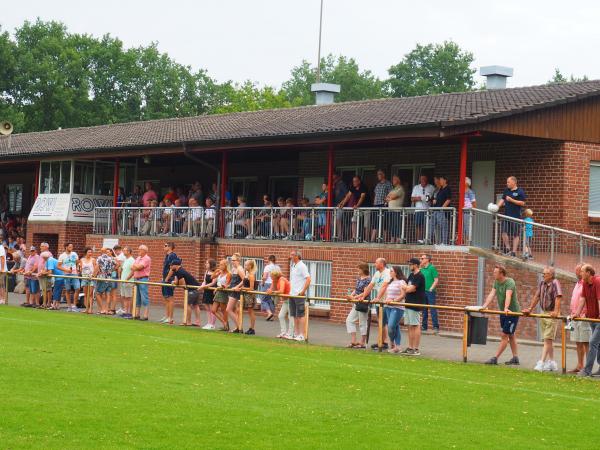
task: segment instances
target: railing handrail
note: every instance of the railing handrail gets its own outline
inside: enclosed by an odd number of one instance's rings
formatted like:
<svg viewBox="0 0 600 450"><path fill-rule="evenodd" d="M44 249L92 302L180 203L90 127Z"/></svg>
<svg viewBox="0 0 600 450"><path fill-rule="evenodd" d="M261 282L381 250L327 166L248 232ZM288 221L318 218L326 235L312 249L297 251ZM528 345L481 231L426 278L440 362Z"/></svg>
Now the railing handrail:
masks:
<svg viewBox="0 0 600 450"><path fill-rule="evenodd" d="M282 210L290 209L299 210L377 210L384 210L399 211L404 210L425 211L429 210L450 211L454 211L457 209L453 207L430 207L426 208L406 207L397 208L381 207L361 207L357 208L347 207L337 207L315 206L317 205L305 207L296 206L290 207L269 206L233 207L231 206L219 208L222 210L263 210L267 209ZM215 206L208 208L200 206L196 207L161 206L151 207L112 207L100 206L94 208L98 210L114 211L123 210L136 210L147 209L151 210L160 209L204 209L217 210Z"/></svg>
<svg viewBox="0 0 600 450"><path fill-rule="evenodd" d="M553 231L587 239L595 241L600 243L600 238L593 236L564 229L557 227L547 225L536 222L526 222L525 220L512 217L497 213L492 213L486 210L476 208L472 208L471 211L476 211L480 213L484 213L488 215L495 216L499 217L499 218L519 223Z"/></svg>

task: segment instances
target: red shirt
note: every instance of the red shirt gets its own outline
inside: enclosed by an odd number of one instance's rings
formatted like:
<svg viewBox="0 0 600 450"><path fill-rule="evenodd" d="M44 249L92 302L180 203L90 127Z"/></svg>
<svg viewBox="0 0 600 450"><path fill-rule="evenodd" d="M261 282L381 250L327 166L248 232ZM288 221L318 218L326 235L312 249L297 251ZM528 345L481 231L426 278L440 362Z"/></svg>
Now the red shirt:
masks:
<svg viewBox="0 0 600 450"><path fill-rule="evenodd" d="M591 279L591 283L583 282L583 288L582 295L585 299L586 303L586 318L600 318L600 312L598 302L600 298L600 276L593 276Z"/></svg>

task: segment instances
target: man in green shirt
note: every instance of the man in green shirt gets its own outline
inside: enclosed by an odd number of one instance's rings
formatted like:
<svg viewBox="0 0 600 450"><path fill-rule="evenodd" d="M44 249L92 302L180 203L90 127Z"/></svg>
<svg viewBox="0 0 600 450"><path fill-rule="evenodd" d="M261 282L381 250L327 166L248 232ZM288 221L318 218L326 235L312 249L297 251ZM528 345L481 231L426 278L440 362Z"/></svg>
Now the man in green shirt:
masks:
<svg viewBox="0 0 600 450"><path fill-rule="evenodd" d="M510 313L520 312L515 281L511 278L507 277L506 269L501 266L496 266L493 271L495 282L481 309L487 309L496 296L498 304L498 309L505 313L499 316L502 330L502 338L496 355L488 360L486 364L498 365L498 359L509 344L513 355L511 359L505 362L506 365L519 365L519 360L517 352L517 342L514 334L518 323L519 316L510 315Z"/></svg>
<svg viewBox="0 0 600 450"><path fill-rule="evenodd" d="M428 254L422 254L420 258L420 271L423 275L425 279L425 292L428 305L436 305L436 291L439 281L439 275L437 270L431 262L432 260L432 256ZM432 308L431 313L432 328L435 335L439 333L438 313L436 308ZM422 332L426 332L428 327L428 308L423 309L422 320Z"/></svg>

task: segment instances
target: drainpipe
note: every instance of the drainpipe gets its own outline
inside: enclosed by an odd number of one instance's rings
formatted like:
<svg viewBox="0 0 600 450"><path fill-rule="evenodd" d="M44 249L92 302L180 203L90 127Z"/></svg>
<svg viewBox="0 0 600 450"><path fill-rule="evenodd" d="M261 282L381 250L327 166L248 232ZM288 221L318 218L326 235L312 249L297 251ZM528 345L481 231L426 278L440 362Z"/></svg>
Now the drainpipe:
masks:
<svg viewBox="0 0 600 450"><path fill-rule="evenodd" d="M183 152L184 156L191 160L217 173L217 183L216 202L216 206L217 212L215 222L215 230L218 230L219 224L221 203L220 198L221 173L220 169L216 166L209 163L201 159L190 153L185 143L182 144ZM204 208L204 205L200 205L200 206Z"/></svg>

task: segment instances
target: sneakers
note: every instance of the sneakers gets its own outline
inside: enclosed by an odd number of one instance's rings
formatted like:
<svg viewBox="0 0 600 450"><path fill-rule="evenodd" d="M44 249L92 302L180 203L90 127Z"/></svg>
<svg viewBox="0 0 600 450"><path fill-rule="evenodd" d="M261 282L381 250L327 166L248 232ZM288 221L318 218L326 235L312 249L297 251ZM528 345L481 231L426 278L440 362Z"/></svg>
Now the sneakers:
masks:
<svg viewBox="0 0 600 450"><path fill-rule="evenodd" d="M215 330L216 327L214 325L210 324L207 324L201 328L204 330Z"/></svg>
<svg viewBox="0 0 600 450"><path fill-rule="evenodd" d="M164 317L158 322L161 323L169 323L170 320L168 319L170 318Z"/></svg>
<svg viewBox="0 0 600 450"><path fill-rule="evenodd" d="M583 368L582 370L577 373L577 376L580 377L591 377L592 375L584 370Z"/></svg>
<svg viewBox="0 0 600 450"><path fill-rule="evenodd" d="M547 370L546 368L547 364L540 360L536 363L536 364L533 370L540 372Z"/></svg>
<svg viewBox="0 0 600 450"><path fill-rule="evenodd" d="M402 351L399 353L402 355L410 355L413 350L412 349L407 347L408 348L406 348Z"/></svg>
<svg viewBox="0 0 600 450"><path fill-rule="evenodd" d="M298 335L293 338L293 340L300 342L304 342L305 341L305 337L302 335Z"/></svg>
<svg viewBox="0 0 600 450"><path fill-rule="evenodd" d="M557 361L551 360L549 361L547 361L546 364L545 370L550 371L558 371L558 366L556 362Z"/></svg>
<svg viewBox="0 0 600 450"><path fill-rule="evenodd" d="M597 370L597 371L591 374L592 377L600 377L600 369Z"/></svg>
<svg viewBox="0 0 600 450"><path fill-rule="evenodd" d="M378 350L378 344L376 343L371 345L371 349L376 350ZM385 350L389 349L388 348L388 344L387 343L383 343L382 349Z"/></svg>
<svg viewBox="0 0 600 450"><path fill-rule="evenodd" d="M250 328L244 333L247 335L254 335L256 334L254 329Z"/></svg>
<svg viewBox="0 0 600 450"><path fill-rule="evenodd" d="M117 315L121 315L125 313L125 311L121 308L119 308L116 312Z"/></svg>
<svg viewBox="0 0 600 450"><path fill-rule="evenodd" d="M438 334L439 336L439 328L434 328L433 330L433 334L437 336Z"/></svg>
<svg viewBox="0 0 600 450"><path fill-rule="evenodd" d="M406 354L409 356L420 356L421 354L419 350L420 349L408 349L408 352Z"/></svg>
<svg viewBox="0 0 600 450"><path fill-rule="evenodd" d="M520 365L519 358L515 356L514 355L511 359L505 362L505 365Z"/></svg>
<svg viewBox="0 0 600 450"><path fill-rule="evenodd" d="M281 333L276 336L276 337L280 339L285 339L287 335L287 333Z"/></svg>
<svg viewBox="0 0 600 450"><path fill-rule="evenodd" d="M485 364L490 365L497 365L498 363L498 361L496 357L493 357L491 358L485 362Z"/></svg>

